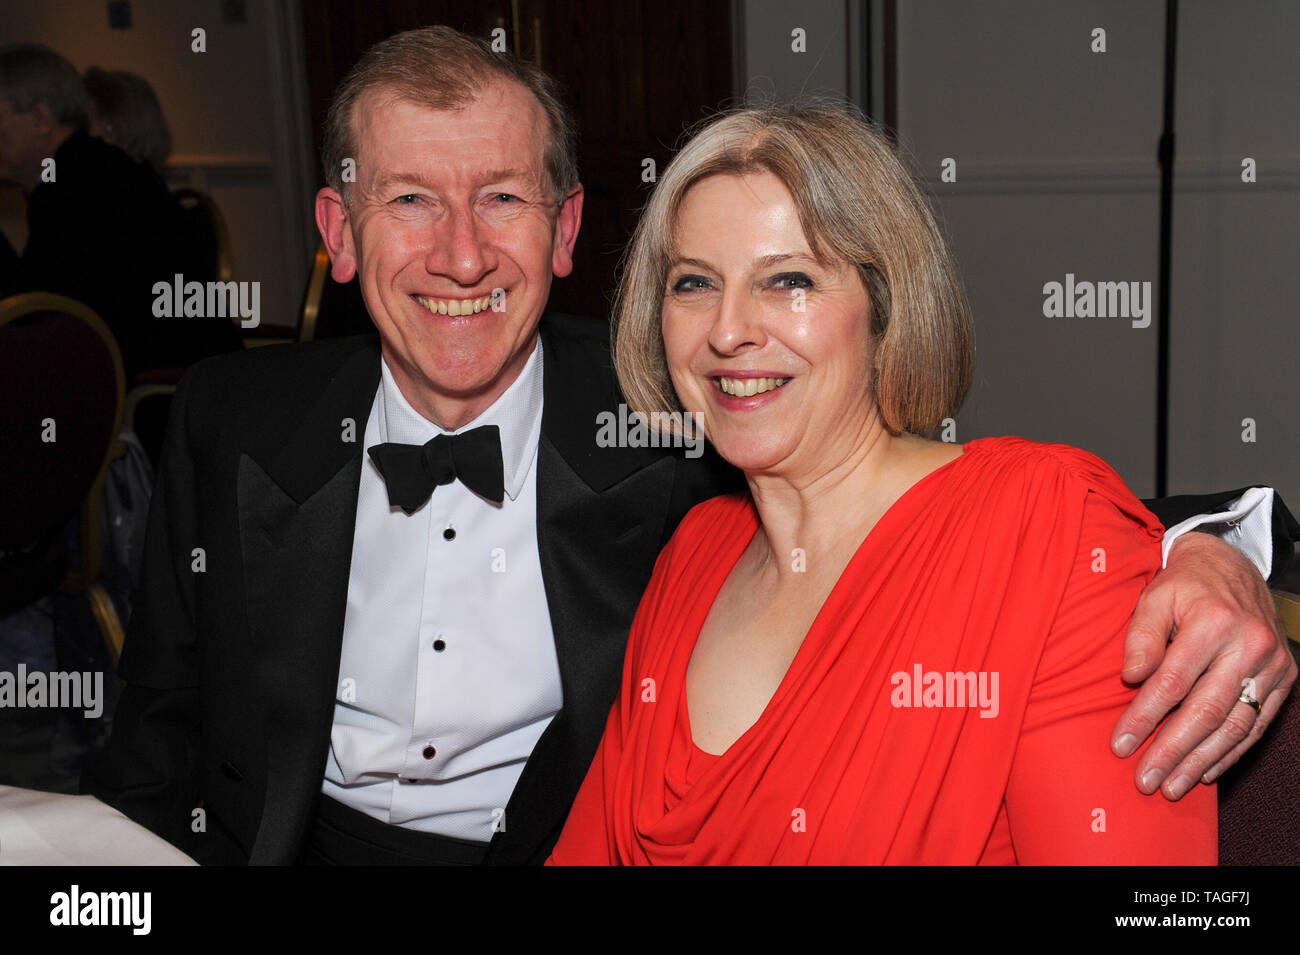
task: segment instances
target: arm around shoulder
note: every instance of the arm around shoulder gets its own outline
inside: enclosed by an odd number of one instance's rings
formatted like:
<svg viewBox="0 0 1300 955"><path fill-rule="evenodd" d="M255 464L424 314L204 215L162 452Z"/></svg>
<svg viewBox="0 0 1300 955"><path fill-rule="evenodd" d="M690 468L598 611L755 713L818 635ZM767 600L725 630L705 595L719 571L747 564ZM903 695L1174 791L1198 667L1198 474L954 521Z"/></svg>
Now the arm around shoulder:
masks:
<svg viewBox="0 0 1300 955"><path fill-rule="evenodd" d="M1217 801L1215 788L1202 786L1177 803L1143 796L1133 784L1132 764L1113 755L1108 744L1111 726L1137 692L1121 680L1125 630L1140 592L1160 565L1160 546L1145 526L1100 494L1089 493L1074 565L1035 677L1006 796L1007 815L1018 861L1022 864L1214 864L1217 860Z"/></svg>

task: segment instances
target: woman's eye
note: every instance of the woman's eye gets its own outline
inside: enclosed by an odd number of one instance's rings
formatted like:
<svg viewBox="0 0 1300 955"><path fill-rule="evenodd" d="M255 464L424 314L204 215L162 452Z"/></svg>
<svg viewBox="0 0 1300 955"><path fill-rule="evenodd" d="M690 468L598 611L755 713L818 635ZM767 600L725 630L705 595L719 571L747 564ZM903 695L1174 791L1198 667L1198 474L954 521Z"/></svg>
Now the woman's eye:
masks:
<svg viewBox="0 0 1300 955"><path fill-rule="evenodd" d="M703 276L695 275L685 275L678 278L673 287L673 292L678 293L695 291L705 289L709 287L709 280Z"/></svg>
<svg viewBox="0 0 1300 955"><path fill-rule="evenodd" d="M492 196L492 203L508 204L520 201L518 197L507 193L499 193Z"/></svg>
<svg viewBox="0 0 1300 955"><path fill-rule="evenodd" d="M791 272L774 276L771 281L772 286L779 289L795 289L799 288L810 289L814 284L810 277L803 273L797 272Z"/></svg>

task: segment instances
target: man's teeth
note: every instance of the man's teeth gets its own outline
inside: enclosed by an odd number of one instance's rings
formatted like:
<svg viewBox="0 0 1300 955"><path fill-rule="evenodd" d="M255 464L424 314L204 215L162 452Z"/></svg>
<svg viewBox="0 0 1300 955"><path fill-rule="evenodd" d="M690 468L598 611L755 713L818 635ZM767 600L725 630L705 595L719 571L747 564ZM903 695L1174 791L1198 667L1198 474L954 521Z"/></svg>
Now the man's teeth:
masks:
<svg viewBox="0 0 1300 955"><path fill-rule="evenodd" d="M721 390L728 395L740 397L747 397L777 389L785 384L790 379L769 377L738 379L723 377L718 378Z"/></svg>
<svg viewBox="0 0 1300 955"><path fill-rule="evenodd" d="M417 300L427 309L435 314L454 316L475 314L488 309L492 306L493 297L490 295L474 299L438 299L416 296Z"/></svg>

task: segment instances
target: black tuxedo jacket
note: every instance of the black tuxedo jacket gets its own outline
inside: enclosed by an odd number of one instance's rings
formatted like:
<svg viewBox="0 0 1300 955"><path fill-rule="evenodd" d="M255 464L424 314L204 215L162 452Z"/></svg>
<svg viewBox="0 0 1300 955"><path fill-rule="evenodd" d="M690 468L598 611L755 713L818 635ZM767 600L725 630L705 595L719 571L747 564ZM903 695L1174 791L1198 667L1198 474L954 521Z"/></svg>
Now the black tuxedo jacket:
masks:
<svg viewBox="0 0 1300 955"><path fill-rule="evenodd" d="M83 787L204 862L293 863L302 851L322 784L333 719L365 427L381 376L378 339L363 337L256 350L206 361L192 369L178 389L151 510L142 582L120 670L126 682L107 751L90 766ZM542 319L544 403L538 465L537 543L562 681L563 707L540 739L506 808L505 831L495 834L486 861L503 864L537 863L549 853L594 753L616 692L630 623L660 549L693 503L740 486L738 476L711 454L688 460L680 450L596 447L597 413L618 408L605 324L549 314Z"/></svg>
<svg viewBox="0 0 1300 955"><path fill-rule="evenodd" d="M142 583L120 667L126 683L107 750L87 768L83 787L204 862L292 864L301 854L320 793L333 719L366 421L380 381L378 339L364 337L256 350L209 360L193 368L178 389L150 515ZM561 674L564 705L531 754L506 809L506 830L495 834L486 861L501 864L539 863L549 854L597 746L618 685L628 631L658 554L687 510L700 500L744 486L737 475L709 452L696 461L670 450L596 447L597 415L619 405L604 325L549 313L543 318L544 404L539 456L537 533L542 572ZM1221 496L1148 502L1167 525L1216 506Z"/></svg>

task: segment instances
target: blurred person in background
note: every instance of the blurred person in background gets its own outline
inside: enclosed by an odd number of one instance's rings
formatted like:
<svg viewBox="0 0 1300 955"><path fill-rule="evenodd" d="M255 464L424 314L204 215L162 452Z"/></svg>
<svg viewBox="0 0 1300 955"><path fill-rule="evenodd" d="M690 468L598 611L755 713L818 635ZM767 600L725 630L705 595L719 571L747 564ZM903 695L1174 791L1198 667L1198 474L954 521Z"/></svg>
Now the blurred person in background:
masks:
<svg viewBox="0 0 1300 955"><path fill-rule="evenodd" d="M83 75L83 82L90 101L90 134L120 148L135 161L147 163L160 175L171 151L171 134L156 94L147 80L136 74L125 71L108 71L92 65Z"/></svg>
<svg viewBox="0 0 1300 955"><path fill-rule="evenodd" d="M0 180L17 184L27 197L28 239L20 255L5 240L0 248L0 297L27 291L47 291L69 296L97 311L113 333L122 352L128 383L139 373L153 367L183 367L202 357L242 347L234 323L224 318L154 319L154 283L171 280L188 262L186 231L177 205L156 169L89 133L91 109L81 78L71 63L50 49L33 43L0 46Z"/></svg>

